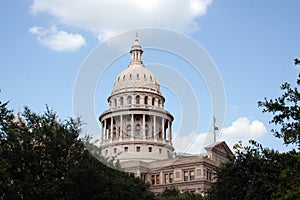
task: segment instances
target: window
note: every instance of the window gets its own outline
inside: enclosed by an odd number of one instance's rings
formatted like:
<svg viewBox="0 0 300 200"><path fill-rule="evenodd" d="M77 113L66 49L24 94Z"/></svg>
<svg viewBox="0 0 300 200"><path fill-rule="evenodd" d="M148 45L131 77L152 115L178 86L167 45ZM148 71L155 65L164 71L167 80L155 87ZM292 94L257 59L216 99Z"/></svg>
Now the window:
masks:
<svg viewBox="0 0 300 200"><path fill-rule="evenodd" d="M128 96L127 101L128 104L131 104L132 102L132 97L130 96Z"/></svg>
<svg viewBox="0 0 300 200"><path fill-rule="evenodd" d="M145 125L145 134L147 138L149 135L149 129L148 125Z"/></svg>
<svg viewBox="0 0 300 200"><path fill-rule="evenodd" d="M123 105L124 103L124 98L122 96L120 99L120 104Z"/></svg>
<svg viewBox="0 0 300 200"><path fill-rule="evenodd" d="M148 103L148 96L145 96L144 100L144 104L147 105Z"/></svg>
<svg viewBox="0 0 300 200"><path fill-rule="evenodd" d="M140 96L136 96L136 104L140 104Z"/></svg>
<svg viewBox="0 0 300 200"><path fill-rule="evenodd" d="M188 170L183 172L184 174L184 181L191 181L195 180L195 171L193 170Z"/></svg>
<svg viewBox="0 0 300 200"><path fill-rule="evenodd" d="M146 75L144 73L144 79L146 79Z"/></svg>
<svg viewBox="0 0 300 200"><path fill-rule="evenodd" d="M118 100L114 99L114 106L117 107L117 101Z"/></svg>
<svg viewBox="0 0 300 200"><path fill-rule="evenodd" d="M108 154L108 150L106 150L105 153L106 157Z"/></svg>
<svg viewBox="0 0 300 200"><path fill-rule="evenodd" d="M165 183L169 183L169 174L164 174L164 177L165 181L164 179Z"/></svg>
<svg viewBox="0 0 300 200"><path fill-rule="evenodd" d="M155 98L152 98L152 106L156 105L155 104Z"/></svg>
<svg viewBox="0 0 300 200"><path fill-rule="evenodd" d="M137 74L137 79L139 79L139 74Z"/></svg>
<svg viewBox="0 0 300 200"><path fill-rule="evenodd" d="M132 78L132 74L130 74L130 80Z"/></svg>
<svg viewBox="0 0 300 200"><path fill-rule="evenodd" d="M141 151L141 147L139 146L136 147L136 152L140 152Z"/></svg>
<svg viewBox="0 0 300 200"><path fill-rule="evenodd" d="M155 185L155 175L152 175L151 178L151 184L154 185Z"/></svg>
<svg viewBox="0 0 300 200"><path fill-rule="evenodd" d="M113 127L113 139L117 138L116 137L116 127Z"/></svg>
<svg viewBox="0 0 300 200"><path fill-rule="evenodd" d="M160 184L160 175L158 174L156 174L156 184Z"/></svg>
<svg viewBox="0 0 300 200"><path fill-rule="evenodd" d="M160 107L161 102L162 101L158 100L158 107Z"/></svg>
<svg viewBox="0 0 300 200"><path fill-rule="evenodd" d="M123 77L123 80L125 80L125 74Z"/></svg>
<svg viewBox="0 0 300 200"><path fill-rule="evenodd" d="M191 181L195 180L195 172L193 171L188 172L190 173L190 181Z"/></svg>
<svg viewBox="0 0 300 200"><path fill-rule="evenodd" d="M162 148L159 148L159 152L161 155L162 151Z"/></svg>
<svg viewBox="0 0 300 200"><path fill-rule="evenodd" d="M141 125L137 124L135 130L135 134L136 136L140 136L140 126Z"/></svg>
<svg viewBox="0 0 300 200"><path fill-rule="evenodd" d="M124 147L124 152L128 152L128 147Z"/></svg>
<svg viewBox="0 0 300 200"><path fill-rule="evenodd" d="M152 82L152 76L150 74L150 79Z"/></svg>
<svg viewBox="0 0 300 200"><path fill-rule="evenodd" d="M170 173L169 176L169 182L172 183L173 181L173 173Z"/></svg>
<svg viewBox="0 0 300 200"><path fill-rule="evenodd" d="M188 181L189 176L189 172L188 171L184 171L184 181Z"/></svg>
<svg viewBox="0 0 300 200"><path fill-rule="evenodd" d="M152 152L152 147L148 147L148 152Z"/></svg>
<svg viewBox="0 0 300 200"><path fill-rule="evenodd" d="M127 125L127 136L131 136L131 125Z"/></svg>
<svg viewBox="0 0 300 200"><path fill-rule="evenodd" d="M114 148L113 152L114 150L114 153L117 153L117 148Z"/></svg>

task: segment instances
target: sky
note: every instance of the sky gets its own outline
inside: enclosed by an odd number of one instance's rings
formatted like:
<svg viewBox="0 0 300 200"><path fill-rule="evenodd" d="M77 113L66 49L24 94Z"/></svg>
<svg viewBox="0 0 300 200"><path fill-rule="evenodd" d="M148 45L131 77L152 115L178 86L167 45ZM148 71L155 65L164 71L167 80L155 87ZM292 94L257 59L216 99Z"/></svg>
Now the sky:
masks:
<svg viewBox="0 0 300 200"><path fill-rule="evenodd" d="M62 119L79 115L74 109L76 85L82 69L93 54L111 41L117 42L116 37L129 32L133 38L116 44L127 50L134 41L136 30L139 30L140 44L144 47L143 62L156 74L161 86L162 92L166 99L165 108L175 116L173 126L175 151L198 153L212 138L212 118L217 111L213 109L213 95L209 90L210 86L204 76L194 72L189 61L169 51L164 51L158 48L146 48L151 46L148 42L145 29L151 27L170 31L176 35L181 35L200 46L212 61L224 88L225 100L224 124L221 115L216 115L216 124L219 128L217 139L226 141L231 148L240 140L246 142L253 138L267 147L286 152L290 148L284 146L281 140L274 137L270 130L275 127L268 123L272 116L262 112L256 103L265 97L275 98L281 95L280 85L284 82L295 83L299 69L294 66L293 59L300 56L300 29L299 10L300 4L299 0L279 1L249 1L179 0L91 0L87 1L73 0L58 1L54 0L3 0L0 15L1 34L0 52L1 58L0 101L10 101L9 107L16 112L26 105L36 112L42 113L48 104ZM99 78L94 90L92 119L83 116L87 125L85 131L100 137L100 124L96 127L88 127L108 106L106 100L111 93L114 79L129 65L129 54L123 51L107 66L98 67L107 67L105 73ZM170 77L164 78L163 68L176 73L182 78L180 86L186 84L194 96L181 95L179 87L167 85L178 81ZM197 108L186 104L187 99L197 103ZM167 44L176 44L181 41L164 39ZM108 51L101 51L103 57L108 57Z"/></svg>

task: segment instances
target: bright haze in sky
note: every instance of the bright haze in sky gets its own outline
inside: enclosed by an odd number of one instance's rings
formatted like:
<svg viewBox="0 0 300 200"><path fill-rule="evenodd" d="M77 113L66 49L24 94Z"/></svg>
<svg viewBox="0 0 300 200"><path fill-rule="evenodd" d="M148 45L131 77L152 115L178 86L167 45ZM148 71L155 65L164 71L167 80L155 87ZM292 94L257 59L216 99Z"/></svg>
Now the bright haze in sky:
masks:
<svg viewBox="0 0 300 200"><path fill-rule="evenodd" d="M98 45L123 32L151 27L171 30L188 37L204 49L216 65L225 89L226 99L226 112L224 124L217 124L221 121L216 115L216 124L219 128L217 135L218 140L225 140L231 147L240 140L246 143L250 139L254 139L266 146L283 151L286 149L281 140L276 139L269 130L275 127L267 122L273 117L269 114L263 114L256 104L265 97L275 98L281 95L280 86L283 82L295 83L299 69L293 65L293 59L300 56L300 31L299 10L300 4L299 0L283 1L249 1L177 0L90 0L86 1L74 0L34 0L32 1L2 1L1 24L1 43L0 48L1 58L0 101L10 101L9 107L16 111L26 105L38 112L43 112L46 104L55 110L61 118L75 116L81 113L74 113L72 109L74 85L81 66L91 53ZM162 85L162 92L166 99L165 108L175 115L174 128L174 145L176 151L199 153L207 142L211 142L213 117L210 96L205 81L196 79L202 76L189 75L189 63L184 59L167 52L144 48L143 63L159 63L166 65L182 74L194 92L199 106L198 128L179 133L182 117L180 109L180 99L168 86ZM110 65L103 79L99 80L99 84L95 89L95 110L93 115L96 119L108 106L107 99L111 92L114 78L129 65L129 53L122 55ZM100 123L98 127L83 129L90 134L100 137ZM143 35L140 35L140 43L143 47ZM130 43L134 42L134 34Z"/></svg>

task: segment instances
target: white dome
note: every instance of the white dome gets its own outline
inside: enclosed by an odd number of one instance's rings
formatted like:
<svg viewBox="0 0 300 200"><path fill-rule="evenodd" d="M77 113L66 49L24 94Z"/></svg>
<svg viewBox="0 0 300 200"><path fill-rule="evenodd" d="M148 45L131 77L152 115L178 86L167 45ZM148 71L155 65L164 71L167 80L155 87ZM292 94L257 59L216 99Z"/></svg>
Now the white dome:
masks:
<svg viewBox="0 0 300 200"><path fill-rule="evenodd" d="M142 64L131 64L129 67L120 73L114 82L114 86L113 89L112 94L115 94L120 92L131 91L147 91L158 94L161 94L159 84L155 76Z"/></svg>

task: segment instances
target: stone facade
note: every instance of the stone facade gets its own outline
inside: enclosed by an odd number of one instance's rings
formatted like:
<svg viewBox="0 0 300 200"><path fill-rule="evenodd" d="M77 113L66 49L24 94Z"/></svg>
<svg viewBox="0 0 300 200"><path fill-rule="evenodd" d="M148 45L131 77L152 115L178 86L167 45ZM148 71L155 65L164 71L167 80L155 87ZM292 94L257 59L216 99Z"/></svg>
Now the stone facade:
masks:
<svg viewBox="0 0 300 200"><path fill-rule="evenodd" d="M204 155L176 156L172 142L172 127L173 115L164 109L165 98L161 94L159 84L155 76L143 65L142 58L143 51L136 38L135 42L130 50L131 57L129 67L119 74L115 80L112 93L108 98L110 108L102 113L99 118L102 126L101 139L101 154L107 157L113 157L120 161L121 166L125 171L133 173L138 177L151 184L150 189L156 193L162 192L164 188L173 186L182 191L188 191L200 193L208 189L214 178L214 171L219 164L228 161L228 158L233 154L224 141L220 142L216 142L206 147L207 154Z"/></svg>

